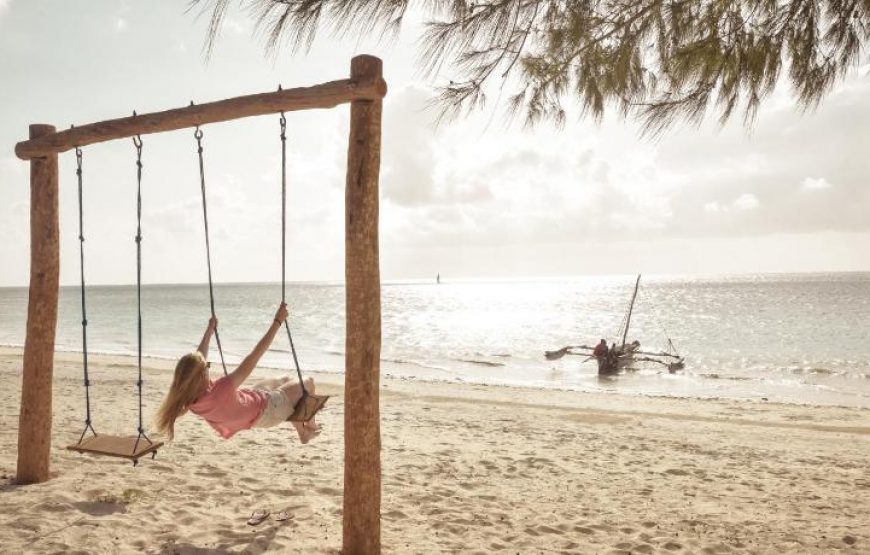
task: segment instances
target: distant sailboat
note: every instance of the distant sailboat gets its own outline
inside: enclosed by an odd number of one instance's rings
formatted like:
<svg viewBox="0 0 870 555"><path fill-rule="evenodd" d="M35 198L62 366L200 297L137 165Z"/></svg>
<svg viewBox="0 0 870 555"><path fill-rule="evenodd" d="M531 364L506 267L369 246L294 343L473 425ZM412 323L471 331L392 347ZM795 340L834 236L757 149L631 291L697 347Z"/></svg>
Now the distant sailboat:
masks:
<svg viewBox="0 0 870 555"><path fill-rule="evenodd" d="M436 277L436 283L439 284L440 284L441 280L440 279L440 273L438 273Z"/></svg>

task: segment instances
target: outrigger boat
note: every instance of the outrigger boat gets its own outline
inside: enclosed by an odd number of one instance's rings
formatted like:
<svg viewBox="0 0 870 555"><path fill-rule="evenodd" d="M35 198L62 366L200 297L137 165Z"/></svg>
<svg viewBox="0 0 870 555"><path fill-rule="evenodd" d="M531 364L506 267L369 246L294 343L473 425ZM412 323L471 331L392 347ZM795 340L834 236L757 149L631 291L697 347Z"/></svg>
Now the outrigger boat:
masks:
<svg viewBox="0 0 870 555"><path fill-rule="evenodd" d="M667 368L669 372L673 373L684 368L684 357L679 354L671 339L666 335L669 349L657 352L642 350L640 342L636 340L628 343L628 336L634 305L637 297L641 276L638 275L633 293L620 328L621 342L613 341L607 354L603 356L595 356L595 346L582 345L576 346L567 346L555 351L545 351L545 359L550 360L557 360L567 355L582 356L586 357L582 362L596 359L598 363L598 373L602 375L610 375L615 374L622 370L634 370L637 363L647 362L659 364Z"/></svg>

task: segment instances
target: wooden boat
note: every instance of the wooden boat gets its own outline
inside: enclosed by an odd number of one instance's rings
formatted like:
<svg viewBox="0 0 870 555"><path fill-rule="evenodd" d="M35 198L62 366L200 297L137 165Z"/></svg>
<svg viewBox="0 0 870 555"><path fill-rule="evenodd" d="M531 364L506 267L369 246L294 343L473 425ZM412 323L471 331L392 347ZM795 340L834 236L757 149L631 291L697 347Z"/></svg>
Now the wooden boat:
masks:
<svg viewBox="0 0 870 555"><path fill-rule="evenodd" d="M607 355L597 357L593 354L595 348L587 345L571 346L564 347L556 351L545 351L546 360L558 360L567 354L587 357L583 362L595 359L598 364L598 374L603 375L612 375L624 370L635 370L638 364L645 362L658 364L667 368L669 372L673 373L684 368L685 364L684 358L677 351L671 339L667 337L668 349L659 351L646 351L641 348L641 344L638 340L628 341L628 336L634 307L642 275L638 275L632 296L629 302L619 333L621 337L618 341L612 341Z"/></svg>

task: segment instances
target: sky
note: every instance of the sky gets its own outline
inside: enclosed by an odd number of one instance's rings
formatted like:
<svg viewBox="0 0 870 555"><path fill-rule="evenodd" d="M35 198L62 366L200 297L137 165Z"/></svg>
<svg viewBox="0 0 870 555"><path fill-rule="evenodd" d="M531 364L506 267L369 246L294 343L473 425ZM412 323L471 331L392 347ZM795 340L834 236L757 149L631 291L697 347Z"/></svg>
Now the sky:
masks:
<svg viewBox="0 0 870 555"><path fill-rule="evenodd" d="M232 11L211 59L202 56L207 19L186 10L187 2L0 0L0 286L26 286L29 272L29 168L12 151L31 123L51 123L59 128L241 95L346 78L352 55L367 53L382 57L389 93L384 102L381 183L381 273L383 280L496 278L647 273L662 274L870 271L870 67L857 68L815 111L802 112L785 86L762 108L751 131L738 120L723 127L714 122L679 128L656 139L642 138L635 123L609 116L599 125L571 112L564 128L543 124L531 130L504 118L498 105L448 123L434 124L435 113L425 107L435 85L450 77L448 68L429 81L417 69L415 50L422 18L412 16L397 39L382 43L319 37L310 52L267 56L246 12ZM260 282L280 279L280 147L277 115L211 125L203 128L214 278L219 282ZM349 109L289 113L288 280L342 280L344 273L344 187ZM206 268L195 139L191 130L144 136L143 221L143 278L146 283L205 282ZM120 140L84 148L84 196L87 278L93 285L135 282L135 160L132 142ZM61 284L78 283L77 197L74 154L60 155Z"/></svg>

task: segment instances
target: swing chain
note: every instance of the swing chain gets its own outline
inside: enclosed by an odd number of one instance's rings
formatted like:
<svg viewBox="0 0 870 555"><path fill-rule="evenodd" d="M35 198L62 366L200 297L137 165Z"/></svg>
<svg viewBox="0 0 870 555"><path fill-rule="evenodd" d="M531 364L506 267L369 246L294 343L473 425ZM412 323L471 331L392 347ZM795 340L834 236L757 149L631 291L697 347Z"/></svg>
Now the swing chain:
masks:
<svg viewBox="0 0 870 555"><path fill-rule="evenodd" d="M280 126L281 154L281 180L282 200L281 204L282 226L282 255L281 288L282 303L286 303L286 196L286 176L287 172L286 168L287 164L286 147L287 140L286 133L286 120L285 113L281 111L279 120ZM304 399L309 394L305 386L300 367L288 320L285 319L284 324L291 350L292 355L303 397Z"/></svg>
<svg viewBox="0 0 870 555"><path fill-rule="evenodd" d="M75 147L76 161L76 170L78 189L79 225L81 287L82 331L83 373L86 402L86 416L83 430L78 442L80 445L89 429L96 438L97 434L92 425L90 397L89 390L91 384L89 377L87 339L87 322L84 259L83 209L83 154L80 147Z"/></svg>
<svg viewBox="0 0 870 555"><path fill-rule="evenodd" d="M282 254L281 293L282 303L286 303L286 220L286 145L287 141L286 132L286 120L285 113L281 111L280 119L281 161L281 176L282 198Z"/></svg>
<svg viewBox="0 0 870 555"><path fill-rule="evenodd" d="M81 323L83 327L83 343L86 347L86 334L85 329L88 324L84 299L85 292L84 289L84 261L83 244L85 240L83 233L83 153L80 147L76 147L75 150L77 171L76 172L78 184L80 223L78 236L80 243L81 266L82 296L82 318ZM84 384L87 388L90 384L87 373L87 354L85 349L84 356L84 361L85 373Z"/></svg>
<svg viewBox="0 0 870 555"><path fill-rule="evenodd" d="M201 187L202 204L206 247L209 293L211 317L216 320L215 303L210 253L209 231L204 166L202 139L204 135L198 124L195 129L194 136L197 142L197 148ZM219 333L217 327L215 327L214 334L220 357L223 371L225 376L228 375L224 357Z"/></svg>
<svg viewBox="0 0 870 555"><path fill-rule="evenodd" d="M132 138L136 152L137 182L137 232L135 240L137 244L137 329L138 349L137 353L138 371L138 378L136 382L138 392L139 414L137 431L140 433L136 443L143 437L150 442L144 433L143 420L143 409L142 388L143 384L142 373L142 340L143 336L142 329L141 291L142 271L142 236L141 229L142 207L141 189L143 164L142 162L143 144L141 136L137 135Z"/></svg>

